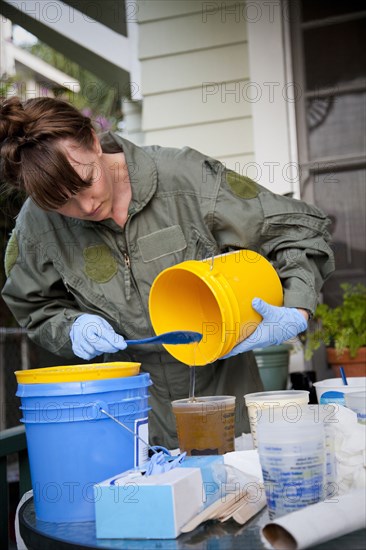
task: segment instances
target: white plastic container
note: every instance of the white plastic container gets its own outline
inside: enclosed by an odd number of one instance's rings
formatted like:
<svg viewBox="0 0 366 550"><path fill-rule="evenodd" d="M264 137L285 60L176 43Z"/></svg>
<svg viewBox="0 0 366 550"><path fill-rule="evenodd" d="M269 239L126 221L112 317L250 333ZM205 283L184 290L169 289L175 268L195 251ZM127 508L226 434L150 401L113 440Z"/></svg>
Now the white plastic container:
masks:
<svg viewBox="0 0 366 550"><path fill-rule="evenodd" d="M257 435L258 449L266 494L270 520L277 518L323 500L326 477L326 457L325 434L324 426L322 421L316 421L308 414L303 414L297 422L290 422L279 417L280 410L276 410L272 421L262 417L257 426Z"/></svg>
<svg viewBox="0 0 366 550"><path fill-rule="evenodd" d="M324 495L334 495L337 488L335 484L337 480L337 462L335 454L335 428L339 421L337 417L340 405L331 403L323 405L311 404L303 408L303 413L309 416L312 422L317 423L322 423L325 431L325 460L326 464L324 486Z"/></svg>
<svg viewBox="0 0 366 550"><path fill-rule="evenodd" d="M344 385L343 380L340 378L327 379L314 383L316 391L318 402L321 403L328 397L325 395L321 401L323 394L330 392L336 392L333 396L333 401L332 400L332 395L330 394L326 402L334 402L345 405L344 396L347 393L351 393L357 391L366 391L366 377L348 377L347 379L348 385Z"/></svg>
<svg viewBox="0 0 366 550"><path fill-rule="evenodd" d="M301 416L301 407L306 406L309 401L309 391L301 390L285 390L281 391L275 391L257 392L244 395L245 402L248 409L248 413L254 448L257 447L257 438L256 434L257 426L257 422L262 418L273 419L273 412L275 408L281 408L283 417L286 418L297 418Z"/></svg>
<svg viewBox="0 0 366 550"><path fill-rule="evenodd" d="M366 426L366 391L358 391L354 392L345 394L345 402L347 407L356 412L358 422Z"/></svg>

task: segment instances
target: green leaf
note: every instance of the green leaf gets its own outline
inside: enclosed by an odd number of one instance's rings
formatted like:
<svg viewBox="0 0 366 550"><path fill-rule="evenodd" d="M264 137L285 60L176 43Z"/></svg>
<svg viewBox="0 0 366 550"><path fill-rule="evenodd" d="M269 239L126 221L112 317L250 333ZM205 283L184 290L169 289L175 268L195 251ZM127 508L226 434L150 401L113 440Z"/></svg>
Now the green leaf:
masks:
<svg viewBox="0 0 366 550"><path fill-rule="evenodd" d="M360 348L366 345L366 286L360 283L353 285L349 283L342 283L341 287L343 294L342 299L342 303L336 307L331 308L326 304L321 304L317 307L314 318L318 325L308 332L307 336L305 350L305 358L310 359L314 351L319 348L321 343L323 343L328 346L333 345L340 354L348 348L352 357L354 357Z"/></svg>

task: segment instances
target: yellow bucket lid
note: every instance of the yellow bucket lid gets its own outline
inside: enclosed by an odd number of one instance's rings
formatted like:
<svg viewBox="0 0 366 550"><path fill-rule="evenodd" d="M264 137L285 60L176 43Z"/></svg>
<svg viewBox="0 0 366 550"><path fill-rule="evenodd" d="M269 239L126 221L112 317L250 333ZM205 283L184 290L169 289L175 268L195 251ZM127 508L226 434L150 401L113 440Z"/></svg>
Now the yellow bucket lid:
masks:
<svg viewBox="0 0 366 550"><path fill-rule="evenodd" d="M27 384L40 384L55 383L78 382L126 377L137 375L139 372L141 364L134 362L109 362L102 363L75 365L58 366L16 371L15 372L16 378L18 383Z"/></svg>

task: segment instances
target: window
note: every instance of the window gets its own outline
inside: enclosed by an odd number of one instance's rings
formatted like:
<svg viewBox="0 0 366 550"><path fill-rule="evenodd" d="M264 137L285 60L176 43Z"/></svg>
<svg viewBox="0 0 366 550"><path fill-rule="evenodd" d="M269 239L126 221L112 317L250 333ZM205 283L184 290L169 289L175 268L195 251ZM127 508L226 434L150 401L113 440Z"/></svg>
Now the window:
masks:
<svg viewBox="0 0 366 550"><path fill-rule="evenodd" d="M366 33L366 5L363 0L291 0L290 7L294 79L301 93L296 105L302 198L314 203L326 212L332 220L331 230L336 261L336 272L323 288L324 301L335 306L340 296L339 284L343 282L366 282L366 107L366 65L363 53Z"/></svg>

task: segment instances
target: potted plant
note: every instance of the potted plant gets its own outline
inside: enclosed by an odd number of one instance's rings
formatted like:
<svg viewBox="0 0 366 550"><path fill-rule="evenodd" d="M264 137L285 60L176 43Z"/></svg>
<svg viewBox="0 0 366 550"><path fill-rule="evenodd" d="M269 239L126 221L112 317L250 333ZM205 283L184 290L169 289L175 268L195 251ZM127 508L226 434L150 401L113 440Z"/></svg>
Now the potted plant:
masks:
<svg viewBox="0 0 366 550"><path fill-rule="evenodd" d="M336 307L332 308L325 304L319 304L314 314L315 328L307 334L305 348L305 359L310 359L314 351L319 348L322 343L327 346L327 358L336 375L339 376L339 366L343 366L347 376L366 376L366 286L360 283L353 285L345 282L341 287L343 294L341 304Z"/></svg>

